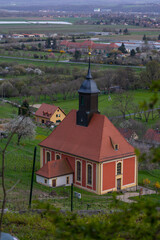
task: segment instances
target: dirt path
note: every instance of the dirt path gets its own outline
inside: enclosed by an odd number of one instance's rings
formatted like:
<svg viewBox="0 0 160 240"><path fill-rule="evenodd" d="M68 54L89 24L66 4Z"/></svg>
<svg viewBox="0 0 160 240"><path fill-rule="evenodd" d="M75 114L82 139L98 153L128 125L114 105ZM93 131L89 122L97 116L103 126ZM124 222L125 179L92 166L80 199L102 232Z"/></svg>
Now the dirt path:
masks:
<svg viewBox="0 0 160 240"><path fill-rule="evenodd" d="M117 196L117 200L118 199L127 203L137 202L134 200L128 199L131 197L139 196L139 193L137 192L126 192L122 195ZM143 189L140 191L142 191L141 195L145 195L156 194L156 191L146 188L142 187L138 187L138 189Z"/></svg>

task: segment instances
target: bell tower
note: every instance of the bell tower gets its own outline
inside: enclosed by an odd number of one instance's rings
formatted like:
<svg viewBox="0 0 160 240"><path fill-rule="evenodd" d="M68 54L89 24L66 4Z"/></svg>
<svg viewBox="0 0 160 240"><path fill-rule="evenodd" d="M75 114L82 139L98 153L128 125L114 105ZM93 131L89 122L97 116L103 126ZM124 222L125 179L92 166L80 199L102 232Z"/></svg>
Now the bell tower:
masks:
<svg viewBox="0 0 160 240"><path fill-rule="evenodd" d="M98 108L98 93L101 91L99 91L95 82L92 78L91 74L90 65L90 56L89 59L88 73L85 80L84 81L78 91L79 95L79 109L77 112L77 125L83 126L87 127L92 117L93 113L99 113ZM89 55L91 54L90 52Z"/></svg>

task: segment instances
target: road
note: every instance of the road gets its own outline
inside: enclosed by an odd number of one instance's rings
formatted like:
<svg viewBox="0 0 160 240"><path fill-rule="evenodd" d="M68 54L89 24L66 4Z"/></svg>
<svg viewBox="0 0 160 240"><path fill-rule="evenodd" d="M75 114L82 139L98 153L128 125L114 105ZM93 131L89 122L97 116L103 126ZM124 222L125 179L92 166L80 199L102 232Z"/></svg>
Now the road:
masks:
<svg viewBox="0 0 160 240"><path fill-rule="evenodd" d="M29 58L18 57L4 56L0 56L0 58L9 59L15 59L20 60L31 61L38 62L53 63L57 63L72 64L81 64L88 65L88 63L84 62L72 62L68 60L63 60L56 62L58 61L48 60L35 59ZM119 67L126 68L126 67L130 68L145 69L145 66L136 66L128 65L130 66L126 65L117 65L111 64L113 65L107 64L102 64L96 63L92 63L92 65L97 65L107 67Z"/></svg>

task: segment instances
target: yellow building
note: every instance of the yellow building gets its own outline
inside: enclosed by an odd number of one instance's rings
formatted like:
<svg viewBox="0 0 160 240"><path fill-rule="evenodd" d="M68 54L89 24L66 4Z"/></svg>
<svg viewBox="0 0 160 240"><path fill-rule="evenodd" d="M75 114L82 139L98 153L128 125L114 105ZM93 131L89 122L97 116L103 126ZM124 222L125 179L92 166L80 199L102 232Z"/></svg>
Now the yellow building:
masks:
<svg viewBox="0 0 160 240"><path fill-rule="evenodd" d="M35 121L39 123L45 123L50 121L51 122L52 122L57 125L66 117L66 115L60 107L53 105L51 105L43 103L36 112L35 115Z"/></svg>

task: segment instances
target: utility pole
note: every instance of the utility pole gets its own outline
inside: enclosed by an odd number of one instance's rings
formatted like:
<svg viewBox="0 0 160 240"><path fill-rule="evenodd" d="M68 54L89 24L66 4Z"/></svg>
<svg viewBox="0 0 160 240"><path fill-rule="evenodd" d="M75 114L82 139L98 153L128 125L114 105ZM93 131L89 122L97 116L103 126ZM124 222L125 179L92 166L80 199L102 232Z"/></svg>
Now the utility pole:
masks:
<svg viewBox="0 0 160 240"><path fill-rule="evenodd" d="M32 194L33 187L34 173L35 166L36 154L37 147L34 148L34 153L33 164L32 173L31 184L30 195L29 204L29 208L31 208Z"/></svg>
<svg viewBox="0 0 160 240"><path fill-rule="evenodd" d="M73 210L73 182L71 185L71 213Z"/></svg>

